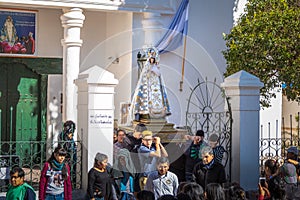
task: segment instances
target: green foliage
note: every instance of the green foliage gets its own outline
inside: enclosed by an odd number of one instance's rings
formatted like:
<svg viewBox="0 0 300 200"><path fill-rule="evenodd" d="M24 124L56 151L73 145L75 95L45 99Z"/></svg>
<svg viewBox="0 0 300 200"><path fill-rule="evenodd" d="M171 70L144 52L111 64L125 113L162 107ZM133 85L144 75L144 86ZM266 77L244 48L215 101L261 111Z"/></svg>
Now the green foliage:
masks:
<svg viewBox="0 0 300 200"><path fill-rule="evenodd" d="M279 87L283 83L287 86L282 90L289 100L295 100L300 102L300 12L300 0L249 0L244 13L241 17L236 26L234 26L229 34L224 34L227 49L222 52L227 62L227 69L225 73L225 77L242 70L244 70L260 78L264 85L261 91L262 100L261 101L262 106L266 107L270 106L270 98L275 96L274 89Z"/></svg>

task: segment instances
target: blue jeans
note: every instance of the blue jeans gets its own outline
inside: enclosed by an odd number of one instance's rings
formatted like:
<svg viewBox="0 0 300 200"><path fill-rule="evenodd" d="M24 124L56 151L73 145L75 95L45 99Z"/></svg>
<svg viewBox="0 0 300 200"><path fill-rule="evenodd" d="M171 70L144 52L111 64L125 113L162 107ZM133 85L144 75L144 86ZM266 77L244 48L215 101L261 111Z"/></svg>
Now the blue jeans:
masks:
<svg viewBox="0 0 300 200"><path fill-rule="evenodd" d="M95 197L95 200L104 200L104 197L98 198L100 197Z"/></svg>
<svg viewBox="0 0 300 200"><path fill-rule="evenodd" d="M45 200L64 200L64 193L63 193L56 195L46 194Z"/></svg>

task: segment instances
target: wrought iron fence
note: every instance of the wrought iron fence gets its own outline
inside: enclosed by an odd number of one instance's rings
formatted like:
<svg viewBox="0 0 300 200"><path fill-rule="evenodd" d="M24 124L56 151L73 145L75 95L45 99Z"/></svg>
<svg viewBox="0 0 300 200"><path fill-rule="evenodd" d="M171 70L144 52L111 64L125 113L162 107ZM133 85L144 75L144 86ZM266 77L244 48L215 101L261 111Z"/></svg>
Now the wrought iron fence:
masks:
<svg viewBox="0 0 300 200"><path fill-rule="evenodd" d="M0 144L1 151L0 158L0 192L6 192L8 188L9 178L9 174L11 167L18 166L22 167L25 172L25 181L29 183L34 189L38 190L39 184L40 174L44 164L58 144L40 141L39 142L33 141L14 141L6 142L2 141ZM82 172L82 165L81 161L82 159L82 145L81 141L75 141L76 147L74 154L71 154L70 158L67 161L70 166L71 174L71 180L73 189L77 189L81 188Z"/></svg>
<svg viewBox="0 0 300 200"><path fill-rule="evenodd" d="M288 119L282 118L282 125L281 130L278 130L278 123L276 120L276 126L275 133L271 133L270 123L268 123L267 131L267 137L261 137L260 140L260 166L261 170L263 169L263 165L266 160L271 159L275 159L281 161L279 162L283 162L286 157L287 151L287 149L291 146L296 146L299 150L300 144L300 140L299 117L299 111L298 114L293 116L294 115L289 115ZM263 129L265 130L263 126L262 124L261 127L261 136L263 131ZM295 122L297 123L292 123Z"/></svg>
<svg viewBox="0 0 300 200"><path fill-rule="evenodd" d="M201 83L198 79L198 84L193 88L191 88L191 93L189 97L187 106L186 115L186 125L190 130L191 133L195 133L198 129L202 129L205 133L205 139L207 140L211 134L217 134L219 137L219 145L223 146L226 151L224 156L223 163L225 167L229 182L231 177L231 162L232 120L231 106L230 105L229 100L224 91L216 82L216 80L212 81L214 82L206 80Z"/></svg>

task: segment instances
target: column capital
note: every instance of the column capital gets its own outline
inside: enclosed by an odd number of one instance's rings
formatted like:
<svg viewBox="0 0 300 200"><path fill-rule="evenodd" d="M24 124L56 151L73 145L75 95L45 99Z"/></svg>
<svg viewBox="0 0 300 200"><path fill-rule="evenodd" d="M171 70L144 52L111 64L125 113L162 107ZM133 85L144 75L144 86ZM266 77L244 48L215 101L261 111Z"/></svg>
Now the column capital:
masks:
<svg viewBox="0 0 300 200"><path fill-rule="evenodd" d="M63 10L64 14L60 17L62 24L63 27L81 27L83 26L83 22L85 19L85 17L82 12L83 12L82 9L78 8L73 8L69 9L65 9Z"/></svg>

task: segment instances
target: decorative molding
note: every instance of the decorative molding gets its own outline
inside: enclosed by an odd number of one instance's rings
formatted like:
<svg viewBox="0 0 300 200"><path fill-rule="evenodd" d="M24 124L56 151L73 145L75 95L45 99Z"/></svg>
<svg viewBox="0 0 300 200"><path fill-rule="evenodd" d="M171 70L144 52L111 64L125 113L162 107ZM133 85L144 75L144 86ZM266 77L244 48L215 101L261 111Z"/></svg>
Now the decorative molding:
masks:
<svg viewBox="0 0 300 200"><path fill-rule="evenodd" d="M84 9L89 10L111 10L109 11L115 10L137 12L154 12L164 14L174 14L178 5L178 2L174 2L174 0L164 0L164 3L160 0L63 0L61 1L55 0L1 0L1 6L21 7L42 8L68 8L75 7Z"/></svg>

